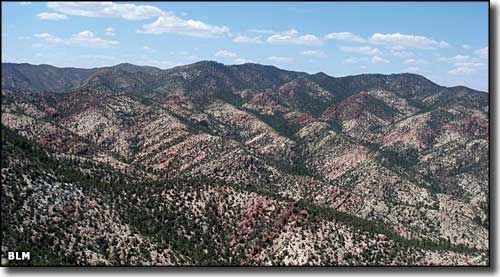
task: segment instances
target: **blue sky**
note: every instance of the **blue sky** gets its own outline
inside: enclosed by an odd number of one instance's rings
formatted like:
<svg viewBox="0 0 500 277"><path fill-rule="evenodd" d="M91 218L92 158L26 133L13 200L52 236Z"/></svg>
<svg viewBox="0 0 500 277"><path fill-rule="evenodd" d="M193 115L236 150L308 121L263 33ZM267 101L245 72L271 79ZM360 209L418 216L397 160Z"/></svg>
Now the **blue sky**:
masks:
<svg viewBox="0 0 500 277"><path fill-rule="evenodd" d="M365 73L393 73L410 72L420 74L440 84L449 86L462 85L486 91L488 86L488 2L482 2L364 2L289 2L270 3L256 2L203 2L193 3L171 2L73 2L2 2L2 62L24 62L89 68L117 64L123 62L168 68L201 60L214 60L227 64L251 62L274 65L281 68L315 73L321 71L333 76L341 76Z"/></svg>

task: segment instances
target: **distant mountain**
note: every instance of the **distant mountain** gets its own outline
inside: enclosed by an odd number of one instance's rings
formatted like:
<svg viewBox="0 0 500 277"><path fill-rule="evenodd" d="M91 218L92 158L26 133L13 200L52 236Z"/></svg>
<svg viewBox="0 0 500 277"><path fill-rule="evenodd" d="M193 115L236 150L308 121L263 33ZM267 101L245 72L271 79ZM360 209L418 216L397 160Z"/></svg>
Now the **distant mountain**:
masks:
<svg viewBox="0 0 500 277"><path fill-rule="evenodd" d="M25 63L20 64L8 63L2 63L2 89L24 89L38 91L55 91L59 92L71 89L79 86L81 82L87 78L97 70L95 69L63 68L60 68L48 65L33 65Z"/></svg>
<svg viewBox="0 0 500 277"><path fill-rule="evenodd" d="M395 90L408 94L424 91L428 93L437 92L441 87L419 75L406 73L386 75L376 74L367 74L335 78L322 73L310 75L306 73L282 70L275 67L249 63L240 65L233 65L227 66L213 61L202 61L197 63L164 70L148 66L138 66L126 63L108 67L89 69L67 68L59 68L48 65L34 65L26 64L2 63L2 88L7 89L26 89L47 91L51 90L58 91L73 89L83 86L88 86L93 83L92 79L99 78L100 75L105 75L109 78L123 78L123 72L143 75L144 80L150 79L144 85L160 91L168 89L162 87L167 86L169 83L193 87L195 90L198 83L206 82L212 85L226 86L232 89L254 89L259 90L274 89L293 79L300 77L305 77L333 93L352 94L364 89L373 89L377 88Z"/></svg>

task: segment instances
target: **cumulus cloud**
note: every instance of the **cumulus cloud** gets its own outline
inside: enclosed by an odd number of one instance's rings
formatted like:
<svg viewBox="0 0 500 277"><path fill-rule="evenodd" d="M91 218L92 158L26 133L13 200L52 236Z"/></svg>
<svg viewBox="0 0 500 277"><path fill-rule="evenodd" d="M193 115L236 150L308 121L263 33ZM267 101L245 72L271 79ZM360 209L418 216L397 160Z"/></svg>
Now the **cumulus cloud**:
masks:
<svg viewBox="0 0 500 277"><path fill-rule="evenodd" d="M170 61L166 60L160 60L156 58L146 57L141 58L143 59L134 60L134 64L146 66L154 66L159 68L162 69L170 68L181 65L180 63Z"/></svg>
<svg viewBox="0 0 500 277"><path fill-rule="evenodd" d="M463 44L462 47L464 49L469 50L473 48L471 45Z"/></svg>
<svg viewBox="0 0 500 277"><path fill-rule="evenodd" d="M178 34L196 37L207 38L221 37L229 34L230 32L229 28L225 26L215 26L204 23L205 22L190 19L186 20L176 17L172 12L163 12L154 23L142 25L142 28L137 31L138 33L153 34L173 33Z"/></svg>
<svg viewBox="0 0 500 277"><path fill-rule="evenodd" d="M302 55L310 57L321 58L326 58L327 56L323 51L317 50L305 50L307 51L302 51L301 54Z"/></svg>
<svg viewBox="0 0 500 277"><path fill-rule="evenodd" d="M105 30L105 35L110 36L114 36L116 35L115 30L113 27L107 27Z"/></svg>
<svg viewBox="0 0 500 277"><path fill-rule="evenodd" d="M120 4L112 2L50 2L46 5L55 11L69 15L102 18L119 18L127 20L141 20L153 18L158 18L153 23L144 25L137 31L138 33L153 34L173 33L197 37L219 37L229 34L229 28L225 26L214 26L201 21L190 19L182 19L176 16L171 12L162 10L154 6L148 5L124 4Z"/></svg>
<svg viewBox="0 0 500 277"><path fill-rule="evenodd" d="M242 43L257 44L261 44L264 42L261 40L261 36L251 37L246 36L238 35L232 41L236 43Z"/></svg>
<svg viewBox="0 0 500 277"><path fill-rule="evenodd" d="M461 54L450 57L440 57L439 60L453 64L455 68L449 71L448 70L448 74L453 75L470 75L476 72L481 68L485 66L481 59L477 57L472 57L468 55L459 55Z"/></svg>
<svg viewBox="0 0 500 277"><path fill-rule="evenodd" d="M372 63L375 64L386 63L390 63L390 61L379 56L373 56L371 60Z"/></svg>
<svg viewBox="0 0 500 277"><path fill-rule="evenodd" d="M46 42L52 44L62 43L63 41L62 39L47 33L42 33L38 34L34 34L33 37L44 40Z"/></svg>
<svg viewBox="0 0 500 277"><path fill-rule="evenodd" d="M375 45L381 45L390 48L391 52L394 56L407 57L412 56L413 53L406 51L401 51L404 49L431 49L444 48L450 46L447 42L434 39L434 38L409 34L393 33L384 34L380 33L375 33L370 37L365 38L350 32L340 32L336 33L331 33L324 36L324 39L329 39L362 43L369 43Z"/></svg>
<svg viewBox="0 0 500 277"><path fill-rule="evenodd" d="M310 34L300 35L298 31L292 29L287 31L272 35L267 38L267 42L271 44L295 45L300 45L317 46L322 44L321 39L314 35Z"/></svg>
<svg viewBox="0 0 500 277"><path fill-rule="evenodd" d="M464 62L471 61L475 61L476 59L471 57L467 55L463 55L459 54L452 57L440 57L439 60L442 61L451 63Z"/></svg>
<svg viewBox="0 0 500 277"><path fill-rule="evenodd" d="M337 33L331 33L326 35L325 38L326 39L338 40L345 41L349 41L363 43L367 40L359 36L353 34L349 32L339 32Z"/></svg>
<svg viewBox="0 0 500 277"><path fill-rule="evenodd" d="M48 13L45 12L37 14L37 17L42 20L54 20L52 21L65 20L69 18L66 15L57 13Z"/></svg>
<svg viewBox="0 0 500 277"><path fill-rule="evenodd" d="M281 56L271 56L266 59L276 62L292 62L293 60L293 58Z"/></svg>
<svg viewBox="0 0 500 277"><path fill-rule="evenodd" d="M75 34L68 38L60 38L56 36L46 33L35 34L34 37L42 40L50 44L63 44L71 46L78 46L96 48L106 48L120 43L116 41L102 39L98 37L91 31L86 30L79 33ZM37 49L42 44L36 44Z"/></svg>
<svg viewBox="0 0 500 277"><path fill-rule="evenodd" d="M243 58L237 58L233 60L234 62L234 63L238 64L251 63L255 63L255 61Z"/></svg>
<svg viewBox="0 0 500 277"><path fill-rule="evenodd" d="M49 2L46 6L56 11L69 15L102 18L121 18L127 20L142 20L159 16L162 14L162 10L156 7L148 5L123 4L119 4L111 2Z"/></svg>
<svg viewBox="0 0 500 277"><path fill-rule="evenodd" d="M453 69L449 71L448 70L448 74L453 75L469 75L474 73L478 70L476 68L464 67L458 67Z"/></svg>
<svg viewBox="0 0 500 277"><path fill-rule="evenodd" d="M119 44L119 42L117 41L107 40L96 37L94 33L90 31L86 30L76 34L74 34L69 38L68 43L70 44L82 46L93 47L103 47L103 48L112 46L113 45Z"/></svg>
<svg viewBox="0 0 500 277"><path fill-rule="evenodd" d="M237 64L248 63L252 63L255 61L241 57L236 53L226 50L219 50L213 55L216 57L222 58L230 60L234 63Z"/></svg>
<svg viewBox="0 0 500 277"><path fill-rule="evenodd" d="M273 30L269 29L249 29L248 32L251 32L265 34L273 34L274 32Z"/></svg>
<svg viewBox="0 0 500 277"><path fill-rule="evenodd" d="M218 50L214 55L215 57L230 58L236 58L238 55L236 53L228 51L229 50Z"/></svg>
<svg viewBox="0 0 500 277"><path fill-rule="evenodd" d="M345 64L353 64L365 62L369 62L369 59L365 57L349 57L351 58L344 59L343 62Z"/></svg>
<svg viewBox="0 0 500 277"><path fill-rule="evenodd" d="M148 46L144 46L143 49L144 51L148 53L152 53L156 52L154 49Z"/></svg>
<svg viewBox="0 0 500 277"><path fill-rule="evenodd" d="M385 64L390 63L390 61L379 56L373 56L372 58L362 57L351 57L343 60L342 63L345 64L353 64L364 63L381 64Z"/></svg>
<svg viewBox="0 0 500 277"><path fill-rule="evenodd" d="M414 53L409 51L399 51L392 49L391 52L392 55L396 57L410 57L414 56Z"/></svg>
<svg viewBox="0 0 500 277"><path fill-rule="evenodd" d="M449 46L448 42L443 41L439 41L429 37L413 35L407 35L399 33L386 34L376 33L369 38L370 42L374 44L384 45L392 48L401 50L402 49L429 49L444 48Z"/></svg>
<svg viewBox="0 0 500 277"><path fill-rule="evenodd" d="M454 64L456 65L454 66L465 67L481 67L485 65L484 63L476 62L459 62Z"/></svg>
<svg viewBox="0 0 500 277"><path fill-rule="evenodd" d="M354 47L347 47L344 46L340 47L340 50L347 53L354 53L358 54L374 56L375 55L380 55L382 54L380 50L378 48L374 48L370 46Z"/></svg>
<svg viewBox="0 0 500 277"><path fill-rule="evenodd" d="M421 59L407 59L403 62L406 64L415 64L413 65L420 64L425 64L429 63L425 60Z"/></svg>

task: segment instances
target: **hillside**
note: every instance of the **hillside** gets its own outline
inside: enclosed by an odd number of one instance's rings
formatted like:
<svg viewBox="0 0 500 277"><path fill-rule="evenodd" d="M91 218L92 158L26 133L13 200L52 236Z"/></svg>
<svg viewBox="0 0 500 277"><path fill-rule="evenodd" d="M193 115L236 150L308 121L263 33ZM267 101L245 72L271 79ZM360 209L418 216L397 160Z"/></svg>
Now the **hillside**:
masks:
<svg viewBox="0 0 500 277"><path fill-rule="evenodd" d="M128 64L92 69L58 68L44 65L2 64L2 234L4 238L2 252L34 246L32 264L105 265L489 265L489 94L464 87L443 87L415 74L367 74L343 77L289 71L257 64L229 65L203 61L165 70Z"/></svg>

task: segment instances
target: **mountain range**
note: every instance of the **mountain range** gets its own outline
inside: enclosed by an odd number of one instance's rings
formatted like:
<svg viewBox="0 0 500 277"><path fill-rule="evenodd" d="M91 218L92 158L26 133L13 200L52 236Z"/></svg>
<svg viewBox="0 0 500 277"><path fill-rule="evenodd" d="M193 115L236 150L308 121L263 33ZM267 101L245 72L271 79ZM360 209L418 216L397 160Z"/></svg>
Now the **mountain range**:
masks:
<svg viewBox="0 0 500 277"><path fill-rule="evenodd" d="M71 265L480 265L489 265L489 94L462 86L443 87L417 74L366 74L342 77L283 70L276 67L257 64L226 65L211 61L165 69L127 64L90 69L62 68L46 65L2 63L2 264ZM6 261L6 251L31 251L32 261Z"/></svg>

